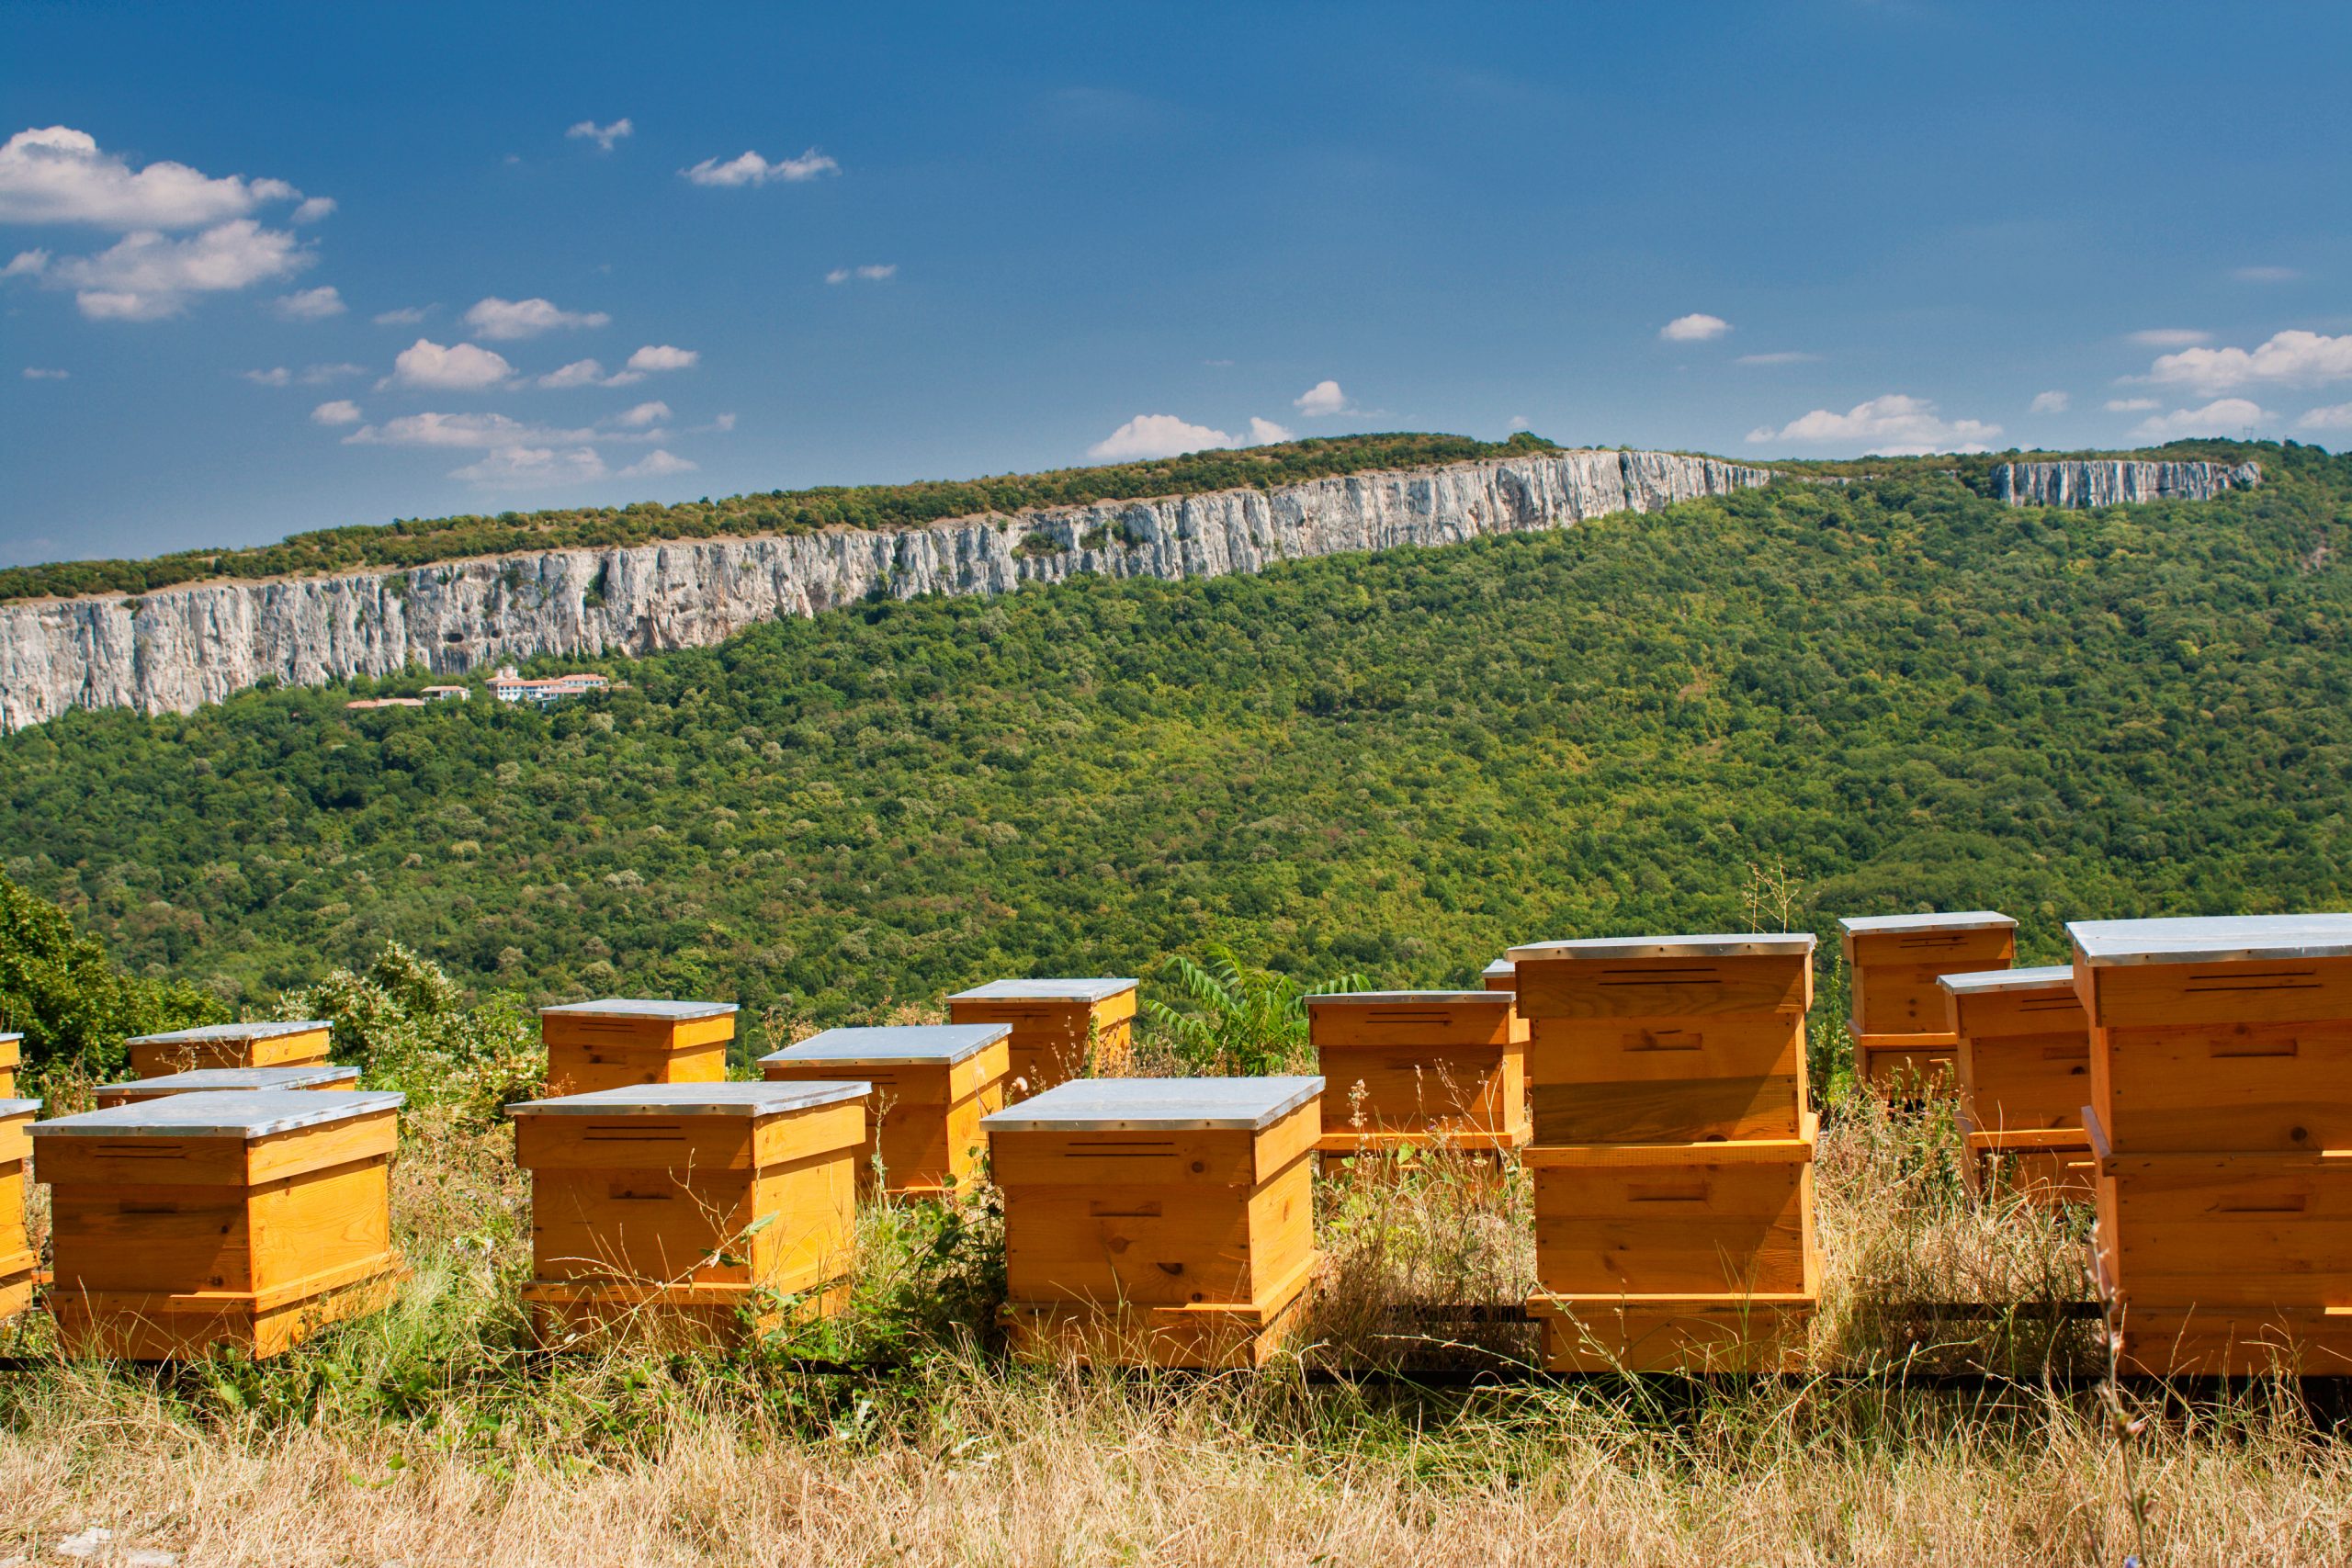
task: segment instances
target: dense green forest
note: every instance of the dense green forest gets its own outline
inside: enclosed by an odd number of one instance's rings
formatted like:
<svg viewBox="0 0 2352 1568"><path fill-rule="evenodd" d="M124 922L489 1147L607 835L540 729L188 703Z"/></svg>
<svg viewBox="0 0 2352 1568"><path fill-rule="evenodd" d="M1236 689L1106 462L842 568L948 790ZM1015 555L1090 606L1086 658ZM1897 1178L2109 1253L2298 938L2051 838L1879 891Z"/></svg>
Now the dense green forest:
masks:
<svg viewBox="0 0 2352 1568"><path fill-rule="evenodd" d="M2003 509L1931 463L1836 485L1792 483L1551 534L1320 560L1204 582L1088 581L1001 598L890 602L756 629L721 647L610 664L628 688L543 713L485 703L347 713L348 690L251 693L188 717L79 712L0 741L0 870L88 925L135 974L193 982L243 1008L402 941L469 982L549 1000L612 990L738 998L762 1022L848 1019L1004 973L1167 973L1171 956L1222 944L1307 979L1359 970L1384 983L1461 982L1513 940L1781 923L1780 874L1796 882L1790 919L1827 932L1839 914L1989 904L2021 917L2026 959L2057 958L2069 917L2341 907L2352 901L2351 460L2293 446L2215 450L2264 462L2266 486L2215 501L2077 513Z"/></svg>
<svg viewBox="0 0 2352 1568"><path fill-rule="evenodd" d="M1499 444L1442 434L1372 434L1301 440L1252 448L1211 450L1169 458L976 479L782 491L666 505L649 502L620 508L584 508L350 525L295 535L275 545L232 549L193 549L140 560L83 560L0 569L0 600L112 592L135 594L207 578L259 578L368 567L403 567L503 551L628 546L652 541L752 534L804 534L832 526L900 530L947 518L1094 502L1281 486L1332 475L1462 461L1553 447L1550 442L1522 432Z"/></svg>

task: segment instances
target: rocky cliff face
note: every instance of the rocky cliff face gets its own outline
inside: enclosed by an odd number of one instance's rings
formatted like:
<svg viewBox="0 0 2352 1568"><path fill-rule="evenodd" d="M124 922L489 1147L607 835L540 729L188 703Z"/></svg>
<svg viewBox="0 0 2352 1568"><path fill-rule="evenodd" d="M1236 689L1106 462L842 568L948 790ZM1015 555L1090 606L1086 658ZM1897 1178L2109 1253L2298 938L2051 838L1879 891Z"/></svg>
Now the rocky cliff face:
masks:
<svg viewBox="0 0 2352 1568"><path fill-rule="evenodd" d="M1705 458L1645 452L1575 451L1319 479L1265 493L1252 490L953 520L902 533L846 530L481 558L414 569L260 581L224 581L172 588L133 602L116 597L0 604L0 729L16 729L78 706L186 712L260 682L309 683L419 667L449 674L544 654L636 653L713 644L761 621L817 613L877 594L992 593L1087 573L1176 579L1258 570L1274 561L1560 527L1611 513L1640 512L1770 481L1770 471Z"/></svg>
<svg viewBox="0 0 2352 1568"><path fill-rule="evenodd" d="M2083 508L2162 500L2209 501L2227 490L2257 486L2261 478L2259 465L2250 462L2234 467L2206 461L2152 461L2120 459L2011 463L1995 468L1992 475L1996 497L2008 505Z"/></svg>

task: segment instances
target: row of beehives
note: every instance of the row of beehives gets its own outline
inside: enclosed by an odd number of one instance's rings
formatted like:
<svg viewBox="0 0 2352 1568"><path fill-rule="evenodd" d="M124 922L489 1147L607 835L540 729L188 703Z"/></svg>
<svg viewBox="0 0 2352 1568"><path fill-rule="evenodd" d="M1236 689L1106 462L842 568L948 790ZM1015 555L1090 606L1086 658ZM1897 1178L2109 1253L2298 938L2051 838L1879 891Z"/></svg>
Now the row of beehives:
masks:
<svg viewBox="0 0 2352 1568"><path fill-rule="evenodd" d="M891 1190L932 1193L971 1178L986 1144L1005 1200L1012 1323L1030 1339L1119 1330L1138 1357L1181 1362L1262 1356L1314 1273L1309 1155L1409 1144L1520 1149L1535 1174L1540 1316L1555 1367L1793 1365L1817 1288L1804 1042L1813 938L1748 935L1606 939L1516 948L1479 992L1381 993L1311 999L1323 1079L1057 1079L1123 1054L1133 982L1005 982L954 999L955 1026L833 1031L763 1060L767 1084L720 1084L733 1010L706 1003L612 1001L547 1010L551 1084L579 1092L516 1107L519 1159L533 1169L537 1313L557 1332L644 1304L716 1325L782 1292L820 1311L845 1267L855 1174L879 1166ZM1858 1058L1900 1095L1932 1089L1949 1057L1977 1148L2045 1197L2096 1182L2099 1268L2122 1315L2127 1359L2147 1371L2260 1371L2283 1352L2314 1371L2343 1371L2352 1341L2351 1196L2338 1165L2352 1101L2352 916L2079 923L2071 969L2012 971L2013 922L1979 913L1847 921ZM178 1354L208 1334L273 1348L322 1316L379 1300L397 1267L382 1196L398 1096L344 1096L333 1111L299 1093L160 1097L219 1084L201 1076L110 1090L130 1103L40 1125L43 1178L56 1189L56 1311L70 1340L141 1354ZM288 1073L291 1040L324 1057L323 1025L279 1025L251 1051ZM187 1050L211 1030L135 1045Z"/></svg>

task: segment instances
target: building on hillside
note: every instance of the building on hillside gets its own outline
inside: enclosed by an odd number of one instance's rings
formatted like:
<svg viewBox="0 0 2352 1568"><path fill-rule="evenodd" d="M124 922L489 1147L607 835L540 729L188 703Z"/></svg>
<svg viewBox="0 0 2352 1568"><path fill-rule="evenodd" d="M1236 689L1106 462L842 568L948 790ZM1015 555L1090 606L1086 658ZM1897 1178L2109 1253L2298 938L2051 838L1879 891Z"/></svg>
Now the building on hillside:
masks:
<svg viewBox="0 0 2352 1568"><path fill-rule="evenodd" d="M470 688L465 685L427 685L423 690L423 696L429 702L452 701L463 702L470 699Z"/></svg>
<svg viewBox="0 0 2352 1568"><path fill-rule="evenodd" d="M488 683L494 698L504 703L532 703L542 706L572 697L601 692L610 687L609 678L593 672L574 672L551 677L526 678L519 676L512 666L502 667Z"/></svg>
<svg viewBox="0 0 2352 1568"><path fill-rule="evenodd" d="M420 708L426 705L425 699L419 697L381 697L370 699L359 699L347 702L345 705L347 710L371 710L391 708Z"/></svg>

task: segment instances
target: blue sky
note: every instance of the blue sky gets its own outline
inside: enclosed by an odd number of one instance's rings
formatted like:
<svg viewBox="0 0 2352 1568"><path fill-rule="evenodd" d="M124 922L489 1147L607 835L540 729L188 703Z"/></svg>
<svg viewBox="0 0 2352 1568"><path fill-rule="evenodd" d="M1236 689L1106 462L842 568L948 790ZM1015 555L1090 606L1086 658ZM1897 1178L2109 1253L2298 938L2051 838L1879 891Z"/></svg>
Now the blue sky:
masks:
<svg viewBox="0 0 2352 1568"><path fill-rule="evenodd" d="M1745 457L2130 443L2188 434L2257 434L2352 445L2351 8L1938 5L1339 6L281 7L92 6L10 1L0 99L0 562L153 552L415 516L1029 469L1276 435L1399 428L1693 448Z"/></svg>

